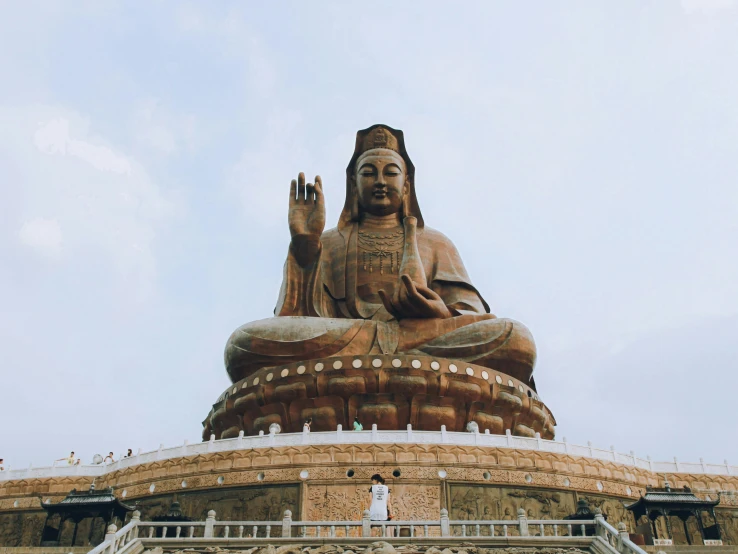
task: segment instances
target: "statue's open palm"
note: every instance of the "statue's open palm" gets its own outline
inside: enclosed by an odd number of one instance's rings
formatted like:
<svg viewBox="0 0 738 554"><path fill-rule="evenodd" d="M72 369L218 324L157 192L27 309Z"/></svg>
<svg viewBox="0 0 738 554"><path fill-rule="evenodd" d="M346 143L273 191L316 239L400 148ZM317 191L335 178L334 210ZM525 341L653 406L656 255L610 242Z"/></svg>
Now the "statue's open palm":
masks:
<svg viewBox="0 0 738 554"><path fill-rule="evenodd" d="M316 242L322 234L325 226L325 206L322 188L322 179L316 175L314 184L306 184L304 173L300 172L297 180L291 180L288 221L290 232L293 239L297 237L304 237Z"/></svg>

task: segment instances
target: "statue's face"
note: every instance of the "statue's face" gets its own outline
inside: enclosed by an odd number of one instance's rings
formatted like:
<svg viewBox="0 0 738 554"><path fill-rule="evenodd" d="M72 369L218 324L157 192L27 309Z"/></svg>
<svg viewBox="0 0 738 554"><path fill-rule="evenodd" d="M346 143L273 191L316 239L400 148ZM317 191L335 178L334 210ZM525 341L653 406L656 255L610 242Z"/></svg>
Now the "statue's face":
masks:
<svg viewBox="0 0 738 554"><path fill-rule="evenodd" d="M366 152L357 160L355 178L359 204L363 210L373 215L388 215L399 212L402 208L404 195L406 191L406 168L405 163L401 156L392 150L384 149L374 149Z"/></svg>

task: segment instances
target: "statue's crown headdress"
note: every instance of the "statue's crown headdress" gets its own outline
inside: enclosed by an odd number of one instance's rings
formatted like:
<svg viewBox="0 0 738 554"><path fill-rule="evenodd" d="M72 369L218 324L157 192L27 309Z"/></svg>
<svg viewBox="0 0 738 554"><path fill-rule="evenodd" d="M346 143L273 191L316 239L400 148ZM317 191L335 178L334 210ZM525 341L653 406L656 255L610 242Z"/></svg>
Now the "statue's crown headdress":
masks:
<svg viewBox="0 0 738 554"><path fill-rule="evenodd" d="M382 126L377 126L369 131L363 138L362 142L359 149L361 154L370 150L380 148L392 150L396 152L401 153L398 139L390 130Z"/></svg>

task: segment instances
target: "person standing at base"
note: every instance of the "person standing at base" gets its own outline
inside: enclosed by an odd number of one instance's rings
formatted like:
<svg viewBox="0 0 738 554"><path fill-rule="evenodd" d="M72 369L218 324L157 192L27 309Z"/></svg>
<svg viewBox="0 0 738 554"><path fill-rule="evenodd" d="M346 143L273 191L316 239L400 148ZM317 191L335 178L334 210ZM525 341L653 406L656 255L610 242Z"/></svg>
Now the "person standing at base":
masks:
<svg viewBox="0 0 738 554"><path fill-rule="evenodd" d="M371 477L372 485L369 490L371 494L370 517L371 521L386 521L390 519L391 504L390 501L390 489L384 484L385 480L379 474L375 474Z"/></svg>
<svg viewBox="0 0 738 554"><path fill-rule="evenodd" d="M357 415L354 419L353 426L353 431L361 431L363 430L363 426L360 422L358 418L358 416Z"/></svg>

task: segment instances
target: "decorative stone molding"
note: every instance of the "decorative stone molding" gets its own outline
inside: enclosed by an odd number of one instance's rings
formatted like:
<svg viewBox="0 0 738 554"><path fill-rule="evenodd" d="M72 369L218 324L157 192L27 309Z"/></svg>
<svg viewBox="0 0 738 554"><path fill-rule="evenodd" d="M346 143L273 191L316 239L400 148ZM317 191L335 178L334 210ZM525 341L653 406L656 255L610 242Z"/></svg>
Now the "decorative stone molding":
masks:
<svg viewBox="0 0 738 554"><path fill-rule="evenodd" d="M351 483L366 482L376 472L387 474L399 469L402 482L438 483L445 481L571 490L626 498L637 498L647 485L659 486L664 476L641 468L608 461L549 452L478 446L458 446L451 444L360 444L300 445L205 453L192 456L165 459L118 469L94 478L97 486L113 486L119 494L128 499L186 490L197 490L248 485L311 482ZM0 510L25 509L30 495L37 498L60 497L73 488L83 489L93 481L91 477L43 477L0 481ZM738 489L738 477L682 474L668 474L669 481L675 486L688 486L697 491L734 491ZM735 495L722 494L722 504L732 506L738 505ZM350 469L353 477L346 477ZM20 505L13 506L17 498Z"/></svg>
<svg viewBox="0 0 738 554"><path fill-rule="evenodd" d="M324 358L261 369L236 382L221 394L203 423L203 439L207 441L212 433L217 439L266 433L275 422L285 431L299 432L306 418L313 418L312 431L324 431L349 424L357 414L365 425L376 424L383 429L403 429L409 424L420 430L436 430L444 424L449 431L462 431L468 422L475 421L482 431L487 430L493 434L505 434L507 429L515 436L554 438L555 419L532 387L505 373L462 361L419 355L399 355L344 356Z"/></svg>

